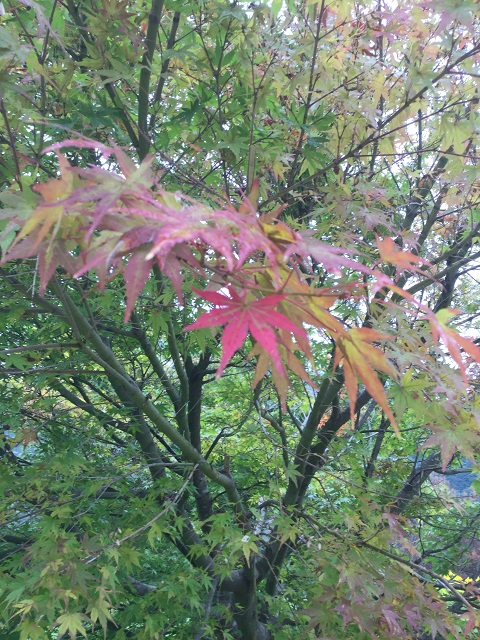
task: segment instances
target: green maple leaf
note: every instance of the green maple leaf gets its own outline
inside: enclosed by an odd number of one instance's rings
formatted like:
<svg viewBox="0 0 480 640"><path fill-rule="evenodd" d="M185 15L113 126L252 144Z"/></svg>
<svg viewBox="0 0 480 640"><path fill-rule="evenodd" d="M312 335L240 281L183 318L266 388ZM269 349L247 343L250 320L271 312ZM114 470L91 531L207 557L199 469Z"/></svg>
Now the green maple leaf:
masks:
<svg viewBox="0 0 480 640"><path fill-rule="evenodd" d="M445 422L433 425L425 425L433 432L421 448L440 446L442 465L442 470L445 471L457 449L468 459L475 462L475 456L474 449L476 445L480 444L480 435L478 435L478 426L475 416L466 411L461 410L458 416L452 417L447 416Z"/></svg>
<svg viewBox="0 0 480 640"><path fill-rule="evenodd" d="M423 391L431 387L435 384L428 379L425 375L413 378L413 370L409 369L403 376L401 381L398 385L394 385L390 392L391 397L394 399L395 412L400 417L404 414L407 409L414 409L417 414L425 406L424 402Z"/></svg>
<svg viewBox="0 0 480 640"><path fill-rule="evenodd" d="M71 638L76 638L77 632L86 638L87 636L86 631L82 622L82 616L78 613L72 613L68 612L58 617L56 622L60 624L58 631L60 637L64 635L68 632Z"/></svg>

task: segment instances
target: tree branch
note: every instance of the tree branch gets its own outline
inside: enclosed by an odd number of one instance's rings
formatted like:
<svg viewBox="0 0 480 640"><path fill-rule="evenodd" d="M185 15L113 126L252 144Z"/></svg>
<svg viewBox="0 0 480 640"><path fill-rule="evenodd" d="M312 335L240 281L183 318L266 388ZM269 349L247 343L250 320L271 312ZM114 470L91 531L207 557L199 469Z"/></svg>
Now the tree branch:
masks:
<svg viewBox="0 0 480 640"><path fill-rule="evenodd" d="M170 57L168 56L163 60L161 69L160 76L153 100L153 104L159 103L161 99L164 86L169 65ZM167 42L166 49L167 53L173 50L175 43L176 34L179 26L181 12L177 11L174 14L171 28ZM149 129L153 131L156 119L156 113L152 113L150 117Z"/></svg>
<svg viewBox="0 0 480 640"><path fill-rule="evenodd" d="M138 102L139 157L141 161L145 158L149 151L151 142L148 130L148 119L150 88L151 68L164 4L164 0L152 0L152 6L149 14L145 44L145 52L142 61L142 67L140 75Z"/></svg>

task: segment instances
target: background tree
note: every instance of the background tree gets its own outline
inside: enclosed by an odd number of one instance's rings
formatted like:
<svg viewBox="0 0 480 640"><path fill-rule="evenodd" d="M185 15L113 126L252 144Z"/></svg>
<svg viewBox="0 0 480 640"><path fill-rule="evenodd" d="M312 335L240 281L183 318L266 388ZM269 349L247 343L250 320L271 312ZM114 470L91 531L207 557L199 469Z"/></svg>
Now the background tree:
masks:
<svg viewBox="0 0 480 640"><path fill-rule="evenodd" d="M0 587L2 637L25 640L62 637L295 639L299 638L476 637L478 594L465 554L477 545L478 510L472 490L456 497L443 478L471 472L478 450L477 244L479 232L478 140L479 10L476 2L452 0L386 2L216 2L6 1L0 27L1 200L2 392Z"/></svg>

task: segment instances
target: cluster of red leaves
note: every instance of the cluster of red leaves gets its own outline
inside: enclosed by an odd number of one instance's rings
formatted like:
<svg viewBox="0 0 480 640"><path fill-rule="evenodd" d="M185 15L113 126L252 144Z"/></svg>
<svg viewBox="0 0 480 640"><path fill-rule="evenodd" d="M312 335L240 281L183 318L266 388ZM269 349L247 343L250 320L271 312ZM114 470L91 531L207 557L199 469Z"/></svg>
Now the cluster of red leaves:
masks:
<svg viewBox="0 0 480 640"><path fill-rule="evenodd" d="M41 201L26 223L17 222L21 230L2 261L38 257L41 295L59 264L76 278L94 269L101 288L119 272L123 273L126 291L125 322L128 318L155 265L169 279L181 301L184 276L189 271L208 282L206 290L194 292L214 307L186 329L206 327L224 327L221 339L223 350L218 376L250 334L253 345L250 355L257 359L255 386L270 368L283 402L288 384L287 368L313 385L295 351L311 359L310 344L305 325L315 326L335 341L334 368L342 364L353 418L359 378L395 426L395 421L377 372L395 376L396 370L377 345L390 338L368 328L348 329L330 310L337 300L351 296L367 298L365 279L369 279L372 292L387 288L414 303L413 298L377 269L368 268L344 249L330 246L316 239L311 232L296 232L277 218L281 210L261 216L257 212L257 187L237 209L233 204L213 208L180 194L166 192L156 180L150 157L138 167L120 148L111 148L91 140L69 140L45 150L50 151L69 146L93 148L105 158L114 157L121 172L114 173L105 166L74 167L59 153L60 178L37 186ZM427 309L435 338L441 337L462 369L461 347L480 362L480 349L448 328ZM377 239L380 257L400 270L418 271L416 264L426 265L425 261L410 252L402 251L391 238ZM326 272L338 276L353 275L332 289L317 287L312 276L314 264L320 264Z"/></svg>

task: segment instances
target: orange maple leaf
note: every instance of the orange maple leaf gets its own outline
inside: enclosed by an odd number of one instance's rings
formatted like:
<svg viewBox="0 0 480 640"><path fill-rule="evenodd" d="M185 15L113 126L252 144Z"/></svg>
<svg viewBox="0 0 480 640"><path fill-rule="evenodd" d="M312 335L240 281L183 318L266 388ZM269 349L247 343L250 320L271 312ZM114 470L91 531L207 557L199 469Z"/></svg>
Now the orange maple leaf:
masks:
<svg viewBox="0 0 480 640"><path fill-rule="evenodd" d="M397 435L401 436L395 418L389 406L383 385L375 371L379 371L396 377L397 373L382 351L370 343L388 339L388 337L374 330L365 327L351 329L346 336L335 336L336 344L334 363L334 370L343 361L345 381L349 399L352 425L354 421L355 407L358 390L358 378L360 378L373 399L376 401L390 421Z"/></svg>
<svg viewBox="0 0 480 640"><path fill-rule="evenodd" d="M403 250L396 244L392 238L388 237L382 240L376 234L376 241L380 255L383 261L388 262L396 266L402 270L406 269L413 272L419 271L419 268L414 265L421 264L427 266L431 266L429 262L417 255L411 252Z"/></svg>

